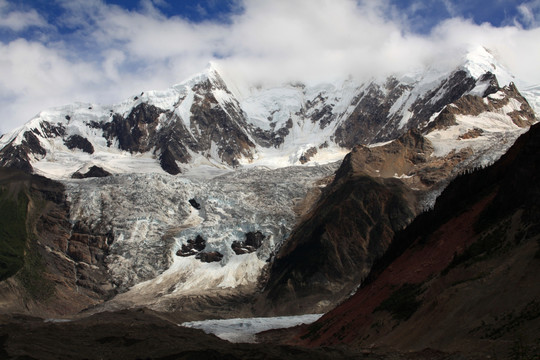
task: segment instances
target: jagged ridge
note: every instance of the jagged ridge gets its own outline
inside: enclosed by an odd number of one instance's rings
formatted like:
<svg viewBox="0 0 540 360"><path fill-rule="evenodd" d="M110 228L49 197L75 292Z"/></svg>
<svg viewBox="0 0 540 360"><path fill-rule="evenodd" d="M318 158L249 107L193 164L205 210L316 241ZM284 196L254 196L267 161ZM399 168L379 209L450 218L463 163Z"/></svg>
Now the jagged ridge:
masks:
<svg viewBox="0 0 540 360"><path fill-rule="evenodd" d="M450 73L427 72L411 78L407 76L395 77L358 84L351 80L339 83L309 87L299 84L269 89L253 89L247 94L234 93L224 80L216 66L210 66L205 72L162 92L152 91L141 94L116 105L75 104L42 112L22 128L3 136L0 142L0 165L17 168L29 172L34 170L54 178L68 178L77 171L84 172L94 165L112 173L165 171L171 174L178 174L190 164L212 164L216 166L236 167L248 163L277 166L284 166L312 161L323 162L338 160L342 152L358 144L366 144L394 139L411 129L436 129L443 121L431 122L436 115L441 120L451 110L448 106L468 94L485 98L499 90L496 74L489 72L495 67L496 60L488 54L488 65L468 59L464 65ZM535 116L530 108L522 110L527 114L515 123L519 126L528 126ZM486 106L484 111L498 110L502 107ZM519 94L514 87L508 91ZM507 91L506 97L515 96Z"/></svg>

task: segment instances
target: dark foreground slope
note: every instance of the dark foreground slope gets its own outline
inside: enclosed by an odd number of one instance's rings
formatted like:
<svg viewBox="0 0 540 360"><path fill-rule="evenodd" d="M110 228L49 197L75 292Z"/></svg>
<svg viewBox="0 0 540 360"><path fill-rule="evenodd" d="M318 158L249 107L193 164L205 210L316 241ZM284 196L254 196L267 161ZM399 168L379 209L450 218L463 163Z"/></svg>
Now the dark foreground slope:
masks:
<svg viewBox="0 0 540 360"><path fill-rule="evenodd" d="M34 318L0 316L0 359L38 359L42 360L57 359L77 360L82 359L159 359L166 360L184 359L203 360L270 359L283 360L287 359L326 360L342 359L389 360L464 360L459 354L449 354L430 350L411 353L401 353L390 351L372 351L356 350L346 347L330 347L313 349L293 346L270 344L233 344L198 330L179 326L167 320L166 316L140 309L135 311L124 311L112 313L103 313L70 322L55 322Z"/></svg>
<svg viewBox="0 0 540 360"><path fill-rule="evenodd" d="M433 210L420 216L409 226L395 236L386 254L376 263L361 289L347 301L298 334L297 342L311 346L346 344L363 347L380 347L408 351L431 348L443 351L459 351L473 356L524 359L538 359L540 339L540 283L537 278L540 271L540 125L535 125L515 143L508 153L492 166L459 177L452 182L439 198Z"/></svg>
<svg viewBox="0 0 540 360"><path fill-rule="evenodd" d="M103 313L72 322L45 322L41 319L23 318L0 318L0 358L5 359L180 359L245 359L249 358L272 359L330 359L344 356L344 353L336 351L296 350L287 346L261 346L242 344L232 344L211 335L207 335L199 330L181 327L158 316L150 311L140 310L134 312L126 311L114 313Z"/></svg>

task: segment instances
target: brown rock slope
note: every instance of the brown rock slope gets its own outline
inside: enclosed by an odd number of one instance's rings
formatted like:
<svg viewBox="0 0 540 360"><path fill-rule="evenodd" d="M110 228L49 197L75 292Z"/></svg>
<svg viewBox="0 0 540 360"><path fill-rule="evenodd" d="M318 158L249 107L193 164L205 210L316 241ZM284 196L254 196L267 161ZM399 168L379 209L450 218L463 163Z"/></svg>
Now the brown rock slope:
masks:
<svg viewBox="0 0 540 360"><path fill-rule="evenodd" d="M29 175L17 170L0 168L0 313L24 313L39 316L56 316L74 313L110 297L114 291L109 281L104 262L112 237L107 234L91 234L88 230L68 222L69 206L66 201L62 184L39 176Z"/></svg>
<svg viewBox="0 0 540 360"><path fill-rule="evenodd" d="M438 129L443 129L457 124L456 119L456 115L468 115L477 116L483 113L500 113L505 106L509 105L510 101L515 101L520 105L519 110L512 111L508 113L514 124L520 127L526 127L532 125L535 121L535 113L526 100L521 94L513 83L499 89L498 85L492 89L493 93L499 91L501 96L486 96L482 97L468 94L463 96L444 108L434 120L423 129L427 132Z"/></svg>
<svg viewBox="0 0 540 360"><path fill-rule="evenodd" d="M522 135L506 155L493 165L455 179L439 198L434 209L420 216L409 226L395 236L386 254L374 266L368 278L355 295L300 333L296 341L309 346L344 344L365 347L387 347L404 351L432 348L444 351L462 351L474 356L495 356L499 358L538 358L540 339L540 283L537 277L540 272L540 146L540 125L534 125L527 134Z"/></svg>
<svg viewBox="0 0 540 360"><path fill-rule="evenodd" d="M428 191L444 186L455 173L458 165L471 155L471 149L451 153L445 158L433 157L433 144L416 130L410 130L399 138L383 146L373 147L358 145L346 156L333 181L322 193L319 199L303 217L279 252L268 271L266 287L255 310L267 314L290 314L328 311L351 294L368 274L374 261L383 255L395 233L409 224L420 211Z"/></svg>
<svg viewBox="0 0 540 360"><path fill-rule="evenodd" d="M266 308L262 312L283 314L317 312L328 310L347 297L367 274L374 260L384 253L394 233L407 225L416 216L416 195L400 179L375 177L375 168L382 169L385 173L393 161L397 167L411 167L410 154L429 152L430 146L418 133L409 133L387 147L390 155L386 154L384 149L371 150L366 147L357 147L345 158L332 183L327 187L319 200L303 219L280 250L270 268L268 281L259 305ZM417 141L406 142L413 138Z"/></svg>

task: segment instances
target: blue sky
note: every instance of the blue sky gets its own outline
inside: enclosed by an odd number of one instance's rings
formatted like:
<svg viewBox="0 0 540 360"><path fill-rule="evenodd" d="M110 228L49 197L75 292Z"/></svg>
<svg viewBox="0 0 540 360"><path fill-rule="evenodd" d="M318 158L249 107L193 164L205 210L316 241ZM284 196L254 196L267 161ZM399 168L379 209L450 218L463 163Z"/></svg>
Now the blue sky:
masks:
<svg viewBox="0 0 540 360"><path fill-rule="evenodd" d="M294 80L309 82L330 81L350 75L364 77L404 72L433 63L455 65L464 52L476 46L485 46L499 56L501 61L519 76L524 76L534 83L540 83L540 72L537 65L540 59L540 0L517 1L513 0L324 0L215 0L189 1L155 0L128 1L118 0L0 0L0 132L4 132L22 124L43 109L76 101L111 103L148 89L163 89L203 70L209 61L215 61L231 76L245 83L276 83Z"/></svg>
<svg viewBox="0 0 540 360"><path fill-rule="evenodd" d="M470 19L477 24L488 23L494 26L500 27L501 26L512 25L516 22L527 27L531 25L523 18L518 6L523 5L526 1L500 1L458 0L454 1L432 0L421 1L411 0L392 1L399 10L409 14L415 31L424 32L428 32L435 26L445 19L456 17L460 17Z"/></svg>
<svg viewBox="0 0 540 360"><path fill-rule="evenodd" d="M536 1L496 0L488 2L481 0L402 0L381 1L375 1L385 4L386 8L398 12L407 17L410 23L410 30L419 33L428 33L441 22L450 18L459 17L470 20L479 25L485 22L497 27L520 24L524 28L537 26L540 19L536 19L540 11L540 3ZM180 17L188 21L196 23L205 22L230 22L233 16L242 14L245 9L242 0L202 0L198 1L188 0L179 1L165 0L152 1L128 0L102 0L103 3L117 6L128 11L143 12L149 8L153 7L167 17ZM67 34L76 29L76 26L63 26L62 17L70 14L64 5L67 1L43 0L2 0L3 7L8 7L13 11L30 11L34 10L46 21L54 25L60 34ZM2 41L11 40L16 36L33 37L32 26L28 27L26 32L21 33L10 31L9 27L0 27Z"/></svg>

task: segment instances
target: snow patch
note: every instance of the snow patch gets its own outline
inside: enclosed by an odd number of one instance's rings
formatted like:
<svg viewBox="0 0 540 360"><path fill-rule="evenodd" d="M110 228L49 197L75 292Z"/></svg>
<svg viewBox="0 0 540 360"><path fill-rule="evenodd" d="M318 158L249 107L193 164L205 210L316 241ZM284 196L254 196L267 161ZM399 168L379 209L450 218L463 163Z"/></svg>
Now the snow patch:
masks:
<svg viewBox="0 0 540 360"><path fill-rule="evenodd" d="M432 156L443 157L448 155L453 151L457 152L470 147L474 152L473 167L490 165L504 154L508 148L512 145L519 136L528 130L527 128L521 128L514 124L511 118L502 111L500 113L486 112L477 116L465 115L456 115L456 119L457 125L449 127L448 129L433 131L424 136L432 142L434 148L434 152ZM461 139L460 136L476 128L483 130L482 134L476 138L466 139Z"/></svg>
<svg viewBox="0 0 540 360"><path fill-rule="evenodd" d="M509 84L515 80L514 76L503 66L489 50L482 46L476 48L469 51L465 57L465 62L464 69L468 71L474 78L478 79L487 72L491 72L496 76L500 86L502 87Z"/></svg>

